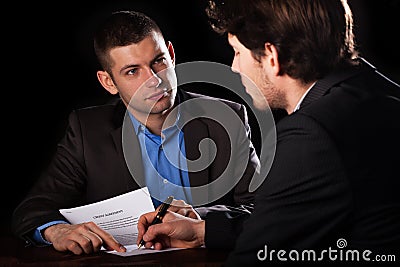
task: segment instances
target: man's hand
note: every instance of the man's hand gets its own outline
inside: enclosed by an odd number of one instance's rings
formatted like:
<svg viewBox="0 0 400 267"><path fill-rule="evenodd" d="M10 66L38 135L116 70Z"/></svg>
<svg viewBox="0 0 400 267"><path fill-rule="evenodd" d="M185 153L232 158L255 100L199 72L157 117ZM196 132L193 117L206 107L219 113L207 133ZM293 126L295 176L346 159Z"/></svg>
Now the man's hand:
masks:
<svg viewBox="0 0 400 267"><path fill-rule="evenodd" d="M58 251L70 251L77 255L84 254L82 253L88 254L100 251L102 246L108 250L115 250L119 252L125 252L126 248L116 241L113 236L102 229L93 222L88 222L74 225L66 224L59 224L53 225L45 229L43 233L46 240L52 243L54 248Z"/></svg>
<svg viewBox="0 0 400 267"><path fill-rule="evenodd" d="M168 210L161 223L149 226L157 213L157 211L143 214L139 219L138 224L138 246L141 238L146 242L145 247L148 248L153 247L158 250L165 248L175 247L186 248L192 248L204 245L205 221L186 217Z"/></svg>

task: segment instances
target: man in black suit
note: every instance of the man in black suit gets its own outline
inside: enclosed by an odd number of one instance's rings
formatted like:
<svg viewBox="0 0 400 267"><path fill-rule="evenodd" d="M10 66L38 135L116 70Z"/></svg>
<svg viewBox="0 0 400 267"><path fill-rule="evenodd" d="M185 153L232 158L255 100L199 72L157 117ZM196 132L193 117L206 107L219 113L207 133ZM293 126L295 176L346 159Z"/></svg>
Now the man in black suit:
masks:
<svg viewBox="0 0 400 267"><path fill-rule="evenodd" d="M49 166L28 194L14 211L12 224L14 233L33 245L53 245L56 250L79 254L99 251L102 246L120 251L126 250L113 237L92 222L71 226L59 212L60 208L69 208L95 202L119 195L145 186L149 187L155 207L169 195L173 195L190 204L196 203L238 205L252 203L253 195L247 188L259 162L250 138L250 130L245 106L234 102L183 91L177 88L177 79L174 67L175 57L172 44L165 41L160 29L152 19L141 13L128 11L114 12L95 33L94 44L96 54L103 69L97 72L98 80L106 90L117 97L105 105L85 108L73 111L70 115L65 135L58 145L56 152ZM227 132L224 126L211 118L204 101L214 107L226 107L235 119L226 118L234 127L234 131ZM203 190L201 194L192 192L191 188L206 185L220 178L231 180L232 188L225 193ZM167 152L170 156L181 155L175 162L169 163ZM203 166L192 167L191 162L195 163L201 158ZM213 143L202 142L211 139Z"/></svg>
<svg viewBox="0 0 400 267"><path fill-rule="evenodd" d="M350 7L345 0L305 0L281 1L254 0L250 1L212 1L207 10L213 29L226 34L235 54L231 69L241 74L242 82L252 97L254 105L261 110L269 106L286 109L288 115L276 124L277 144L264 144L262 151L276 145L275 158L261 157L261 170L266 176L259 177L254 209L234 209L224 206L209 208L204 220L188 219L175 212L168 212L162 224L148 227L148 222L155 214L149 213L142 216L139 223L139 239L143 236L147 248L153 245L158 249L171 246L195 247L204 245L208 248L225 248L233 249L226 262L226 266L267 264L273 261L296 261L296 253L313 250L317 259L327 263L335 256L339 262L339 250L345 253L341 258L344 262L347 250L357 249L359 253L359 261L373 260L377 254L396 255L400 246L400 175L398 151L400 151L400 86L384 76L357 53L352 30L353 19ZM326 253L329 247L336 251L333 256ZM360 258L363 251L367 251L367 259ZM271 169L267 168L272 161Z"/></svg>

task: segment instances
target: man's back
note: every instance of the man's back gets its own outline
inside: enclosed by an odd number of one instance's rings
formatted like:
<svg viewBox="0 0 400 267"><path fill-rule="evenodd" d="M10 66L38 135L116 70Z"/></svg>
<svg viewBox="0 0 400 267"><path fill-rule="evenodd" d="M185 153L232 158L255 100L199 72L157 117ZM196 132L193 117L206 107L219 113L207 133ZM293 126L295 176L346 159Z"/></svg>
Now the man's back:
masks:
<svg viewBox="0 0 400 267"><path fill-rule="evenodd" d="M400 172L398 168L398 159L396 155L400 149L400 87L388 80L372 69L370 69L357 75L334 86L327 95L303 108L300 113L312 118L322 125L334 142L341 157L351 189L351 205L348 209L349 215L343 230L343 237L347 237L348 246L351 247L385 251L389 248L398 248L400 241L400 199L398 192L400 185Z"/></svg>

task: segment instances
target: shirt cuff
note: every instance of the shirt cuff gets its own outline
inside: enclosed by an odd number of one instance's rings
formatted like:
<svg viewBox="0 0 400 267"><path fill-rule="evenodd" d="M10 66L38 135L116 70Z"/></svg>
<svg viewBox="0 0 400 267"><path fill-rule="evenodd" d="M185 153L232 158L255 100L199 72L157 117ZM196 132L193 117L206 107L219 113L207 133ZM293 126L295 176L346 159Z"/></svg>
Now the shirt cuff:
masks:
<svg viewBox="0 0 400 267"><path fill-rule="evenodd" d="M53 243L46 241L42 235L41 231L45 229L50 226L57 224L69 224L68 222L60 220L61 221L52 221L41 226L36 229L33 235L33 239L37 242L43 244L51 245Z"/></svg>

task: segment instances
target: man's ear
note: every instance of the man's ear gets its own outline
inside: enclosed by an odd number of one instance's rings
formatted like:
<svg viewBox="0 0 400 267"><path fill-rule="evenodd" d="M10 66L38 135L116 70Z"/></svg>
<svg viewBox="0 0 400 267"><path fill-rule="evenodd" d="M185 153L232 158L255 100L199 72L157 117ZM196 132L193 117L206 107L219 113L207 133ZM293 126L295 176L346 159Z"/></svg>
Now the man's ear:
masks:
<svg viewBox="0 0 400 267"><path fill-rule="evenodd" d="M264 58L264 64L268 64L269 69L273 70L272 71L272 75L273 73L275 76L279 74L280 69L280 65L278 59L278 52L276 48L273 44L269 43L265 43L265 52L266 56Z"/></svg>
<svg viewBox="0 0 400 267"><path fill-rule="evenodd" d="M115 85L112 78L111 77L106 71L97 71L97 77L100 83L110 94L114 95L118 93L117 87Z"/></svg>
<svg viewBox="0 0 400 267"><path fill-rule="evenodd" d="M173 46L171 42L169 41L166 42L166 43L168 50L169 53L172 60L173 65L175 65L175 54Z"/></svg>

